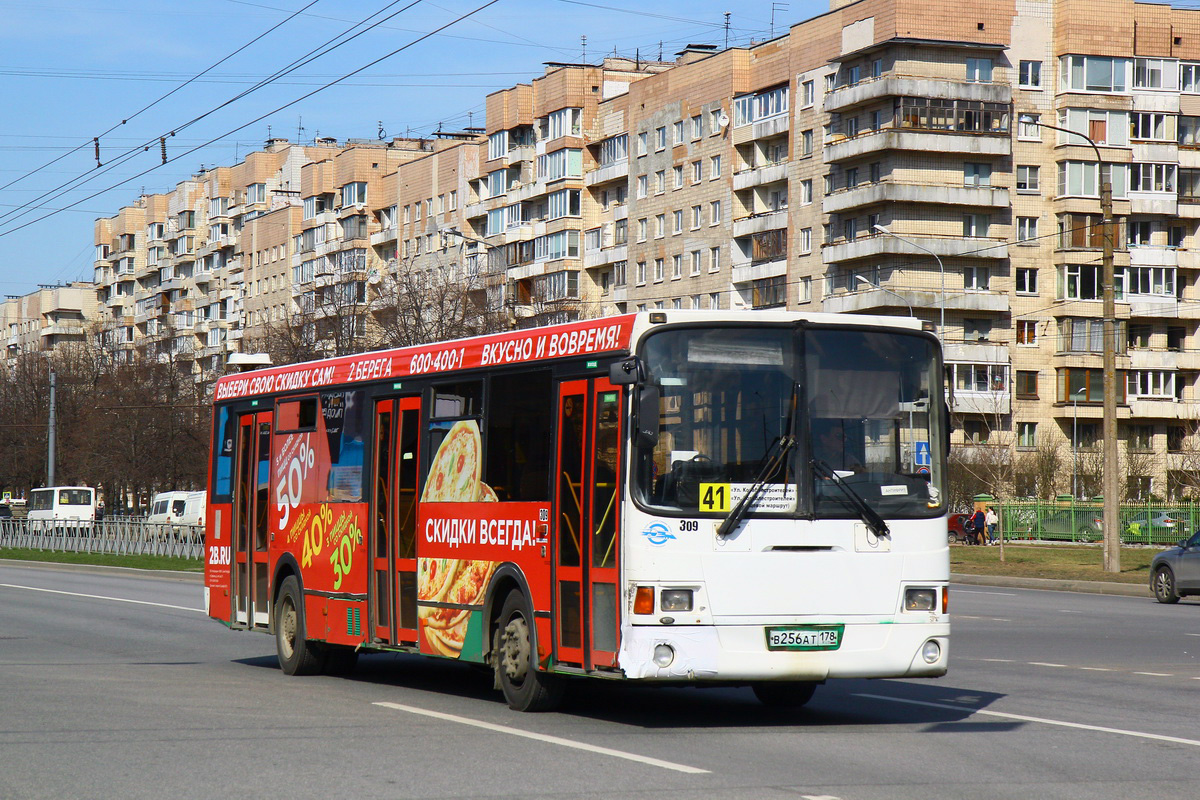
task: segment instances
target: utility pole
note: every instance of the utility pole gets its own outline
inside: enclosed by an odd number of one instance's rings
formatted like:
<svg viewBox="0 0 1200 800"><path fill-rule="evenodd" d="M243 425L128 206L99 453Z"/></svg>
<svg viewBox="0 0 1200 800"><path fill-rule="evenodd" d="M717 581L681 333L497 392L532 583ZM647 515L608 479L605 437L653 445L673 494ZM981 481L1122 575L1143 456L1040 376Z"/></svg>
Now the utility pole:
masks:
<svg viewBox="0 0 1200 800"><path fill-rule="evenodd" d="M55 486L56 430L56 374L51 366L49 373L49 401L48 436L47 486Z"/></svg>
<svg viewBox="0 0 1200 800"><path fill-rule="evenodd" d="M1115 310L1114 239L1115 224L1113 219L1111 175L1105 173L1105 167L1097 148L1098 176L1101 181L1101 206L1103 233L1102 266L1103 278L1103 456L1104 465L1103 500L1103 567L1106 572L1120 573L1120 537L1119 506L1120 492L1117 418L1116 339L1118 329Z"/></svg>

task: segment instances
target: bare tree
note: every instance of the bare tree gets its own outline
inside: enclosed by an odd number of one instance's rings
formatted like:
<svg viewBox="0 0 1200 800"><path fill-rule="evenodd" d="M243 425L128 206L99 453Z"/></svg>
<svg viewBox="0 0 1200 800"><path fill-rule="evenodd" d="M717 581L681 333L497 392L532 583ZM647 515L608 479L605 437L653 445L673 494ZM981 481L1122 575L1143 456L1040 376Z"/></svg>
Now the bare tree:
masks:
<svg viewBox="0 0 1200 800"><path fill-rule="evenodd" d="M461 267L449 264L426 268L415 268L409 264L384 276L371 286L370 312L372 349L407 346L464 337L505 330L510 327L502 309L488 301L488 293L479 276L468 275Z"/></svg>

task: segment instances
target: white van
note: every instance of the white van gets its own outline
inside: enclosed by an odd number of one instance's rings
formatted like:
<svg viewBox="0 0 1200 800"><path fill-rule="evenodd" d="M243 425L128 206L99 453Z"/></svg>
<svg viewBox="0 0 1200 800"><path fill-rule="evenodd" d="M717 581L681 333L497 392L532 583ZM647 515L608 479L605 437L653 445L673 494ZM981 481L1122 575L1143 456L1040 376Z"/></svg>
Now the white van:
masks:
<svg viewBox="0 0 1200 800"><path fill-rule="evenodd" d="M147 522L157 524L190 525L203 524L206 493L202 491L197 492L185 491L168 491L154 494Z"/></svg>
<svg viewBox="0 0 1200 800"><path fill-rule="evenodd" d="M75 486L61 486L34 489L30 491L27 504L27 519L33 521L42 520L51 521L55 527L75 528L80 527L89 527L94 523L96 510L95 490L91 487Z"/></svg>

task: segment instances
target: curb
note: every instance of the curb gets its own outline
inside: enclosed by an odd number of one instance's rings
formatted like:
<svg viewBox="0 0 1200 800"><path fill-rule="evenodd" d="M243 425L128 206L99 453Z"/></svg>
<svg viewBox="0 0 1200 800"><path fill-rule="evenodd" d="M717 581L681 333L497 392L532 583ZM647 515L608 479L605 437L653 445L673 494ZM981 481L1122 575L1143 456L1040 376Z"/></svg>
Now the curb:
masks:
<svg viewBox="0 0 1200 800"><path fill-rule="evenodd" d="M19 559L0 559L0 566L29 566L56 571L79 572L175 581L202 583L204 576L202 572L192 572L168 570L157 570L111 566L66 563L62 562L47 562Z"/></svg>
<svg viewBox="0 0 1200 800"><path fill-rule="evenodd" d="M1034 589L1148 598L1152 597L1148 585L1095 581L1050 579L969 574L951 572L951 581L962 584Z"/></svg>

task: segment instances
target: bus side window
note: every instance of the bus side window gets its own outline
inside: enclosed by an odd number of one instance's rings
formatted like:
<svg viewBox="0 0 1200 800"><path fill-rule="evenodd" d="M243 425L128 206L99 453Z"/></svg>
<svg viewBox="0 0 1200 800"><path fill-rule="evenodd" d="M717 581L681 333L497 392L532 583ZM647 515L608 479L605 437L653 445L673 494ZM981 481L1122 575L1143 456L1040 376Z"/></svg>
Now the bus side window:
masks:
<svg viewBox="0 0 1200 800"><path fill-rule="evenodd" d="M321 412L324 419L329 468L328 483L328 496L331 501L358 502L363 498L365 399L364 390L326 392L321 395Z"/></svg>
<svg viewBox="0 0 1200 800"><path fill-rule="evenodd" d="M550 497L549 481L552 452L550 437L545 434L547 410L554 407L551 374L549 370L536 370L495 376L491 379L486 420L486 445L487 459L484 466L484 479L493 489L500 500L527 501L547 501Z"/></svg>

